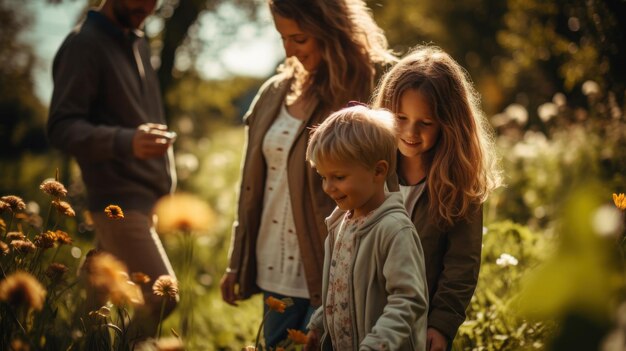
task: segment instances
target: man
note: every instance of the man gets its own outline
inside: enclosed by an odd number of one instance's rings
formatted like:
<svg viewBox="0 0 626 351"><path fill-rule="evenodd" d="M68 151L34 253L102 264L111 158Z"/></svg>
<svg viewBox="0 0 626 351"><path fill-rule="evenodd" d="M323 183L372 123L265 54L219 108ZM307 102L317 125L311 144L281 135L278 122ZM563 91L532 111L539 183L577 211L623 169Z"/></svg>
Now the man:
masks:
<svg viewBox="0 0 626 351"><path fill-rule="evenodd" d="M86 19L69 34L58 51L53 64L54 91L51 102L47 130L51 144L76 158L87 190L88 204L95 226L98 247L124 261L130 272L141 272L150 276L153 281L161 275L175 275L154 228L151 213L158 198L173 191L175 184L175 172L172 162L172 145L175 134L167 131L157 77L150 64L150 50L141 28L145 19L155 8L156 0L104 0L99 8L88 12ZM143 337L154 335L159 319L161 304L146 285L144 292L146 304L136 312L132 327ZM119 205L125 213L122 221L105 217L104 210L110 204ZM173 310L176 302L170 302L165 311L165 317Z"/></svg>

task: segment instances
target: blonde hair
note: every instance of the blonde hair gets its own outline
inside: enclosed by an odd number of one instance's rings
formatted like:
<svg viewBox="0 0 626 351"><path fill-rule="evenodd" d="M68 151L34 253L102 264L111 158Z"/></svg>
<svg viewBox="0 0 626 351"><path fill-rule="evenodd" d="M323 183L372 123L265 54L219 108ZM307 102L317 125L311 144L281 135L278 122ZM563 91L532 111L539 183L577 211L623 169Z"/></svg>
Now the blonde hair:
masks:
<svg viewBox="0 0 626 351"><path fill-rule="evenodd" d="M342 109L332 114L312 131L306 153L306 160L313 166L327 160L342 162L356 162L369 169L373 169L378 161L383 160L387 162L390 170L394 170L396 163L397 143L395 135L394 118L390 111L371 109L364 106L354 106Z"/></svg>
<svg viewBox="0 0 626 351"><path fill-rule="evenodd" d="M492 130L480 108L480 99L471 82L469 75L455 60L438 47L428 46L419 46L411 51L403 58L383 77L374 97L374 106L388 109L394 113L399 110L400 100L404 92L411 89L418 91L426 98L441 128L437 143L425 156L429 202L429 213L439 227L445 227L466 216L478 204L484 202L491 191L501 185L502 179L495 152Z"/></svg>
<svg viewBox="0 0 626 351"><path fill-rule="evenodd" d="M296 96L302 94L318 97L325 110L335 110L346 104L350 100L367 101L374 86L375 71L374 67L375 63L385 64L398 61L389 49L383 30L376 24L369 9L363 0L268 0L271 12L295 21L303 31L315 38L319 43L323 60L314 73L309 74L295 57L287 58L283 64L279 67L279 71L294 79L291 90Z"/></svg>

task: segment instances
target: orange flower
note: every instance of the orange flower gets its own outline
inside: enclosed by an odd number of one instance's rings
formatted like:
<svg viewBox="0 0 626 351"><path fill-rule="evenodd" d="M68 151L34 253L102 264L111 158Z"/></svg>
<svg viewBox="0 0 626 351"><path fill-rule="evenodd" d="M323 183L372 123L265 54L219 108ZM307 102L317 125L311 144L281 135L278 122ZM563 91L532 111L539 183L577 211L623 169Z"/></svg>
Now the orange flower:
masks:
<svg viewBox="0 0 626 351"><path fill-rule="evenodd" d="M147 275L141 272L134 272L132 273L131 274L131 281L132 281L136 284L146 284L150 282L151 280L151 278Z"/></svg>
<svg viewBox="0 0 626 351"><path fill-rule="evenodd" d="M53 205L59 213L63 214L69 217L75 217L75 212L74 210L68 202L57 200L53 200L52 203Z"/></svg>
<svg viewBox="0 0 626 351"><path fill-rule="evenodd" d="M110 205L106 207L104 211L107 216L108 217L114 219L122 219L124 218L124 214L122 210L119 206L115 205Z"/></svg>
<svg viewBox="0 0 626 351"><path fill-rule="evenodd" d="M289 329L287 329L288 333L288 338L294 342L294 343L303 345L307 344L308 338L306 334L299 330Z"/></svg>
<svg viewBox="0 0 626 351"><path fill-rule="evenodd" d="M0 300L14 306L24 306L28 309L32 308L39 311L42 310L47 292L41 283L29 273L21 271L18 271L8 276L0 282Z"/></svg>
<svg viewBox="0 0 626 351"><path fill-rule="evenodd" d="M280 313L284 313L286 306L287 308L286 303L281 300L275 298L271 296L269 296L265 301L265 303L269 306L270 310L272 310Z"/></svg>
<svg viewBox="0 0 626 351"><path fill-rule="evenodd" d="M613 199L616 207L621 210L626 210L626 197L624 193L617 194L613 193Z"/></svg>

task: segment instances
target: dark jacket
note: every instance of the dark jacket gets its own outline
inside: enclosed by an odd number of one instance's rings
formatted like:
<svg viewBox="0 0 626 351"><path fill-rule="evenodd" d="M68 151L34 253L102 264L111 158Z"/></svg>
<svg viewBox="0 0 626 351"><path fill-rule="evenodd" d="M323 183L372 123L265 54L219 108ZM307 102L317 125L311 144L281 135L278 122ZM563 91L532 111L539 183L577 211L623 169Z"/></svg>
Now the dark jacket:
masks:
<svg viewBox="0 0 626 351"><path fill-rule="evenodd" d="M261 217L267 168L262 151L263 138L278 115L280 107L284 103L291 81L282 75L278 75L269 79L260 89L245 117L247 138L243 163L237 215L233 228L229 258L229 268L236 273L240 297L247 298L259 291L256 281L256 246ZM316 101L306 112L307 118L298 131L288 156L288 184L299 246L312 306L318 306L321 302L322 276L324 253L323 245L327 232L324 220L332 211L335 206L334 201L324 193L320 176L306 161L305 156L311 127L321 123L328 116L330 111L323 111Z"/></svg>
<svg viewBox="0 0 626 351"><path fill-rule="evenodd" d="M410 216L416 228L424 250L427 280L429 290L430 306L428 321L428 326L433 327L443 333L452 342L460 326L466 318L466 310L476 287L480 266L482 242L482 206L474 209L469 216L454 223L452 227L442 230L437 228L428 213L428 192L427 188L418 200L413 213Z"/></svg>
<svg viewBox="0 0 626 351"><path fill-rule="evenodd" d="M48 138L52 145L75 157L79 165L87 190L90 211L102 211L108 204L117 204L125 210L134 209L149 213L158 198L170 192L172 188L172 172L167 156L145 160L134 158L132 150L132 139L137 127L146 122L165 124L158 80L150 62L150 51L146 40L138 30L127 35L116 27L103 15L90 10L85 21L69 34L56 54L53 65L54 88L47 127Z"/></svg>

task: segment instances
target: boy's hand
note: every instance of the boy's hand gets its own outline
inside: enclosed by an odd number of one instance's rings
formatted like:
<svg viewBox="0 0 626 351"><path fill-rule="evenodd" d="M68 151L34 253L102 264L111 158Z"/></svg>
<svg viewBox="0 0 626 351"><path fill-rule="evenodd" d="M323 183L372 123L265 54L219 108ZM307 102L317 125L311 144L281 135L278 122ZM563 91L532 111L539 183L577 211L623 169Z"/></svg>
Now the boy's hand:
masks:
<svg viewBox="0 0 626 351"><path fill-rule="evenodd" d="M320 339L319 331L316 329L310 329L307 334L307 344L304 345L304 351L312 351L319 350L320 345L319 344L319 337Z"/></svg>
<svg viewBox="0 0 626 351"><path fill-rule="evenodd" d="M446 337L437 330L433 328L427 328L427 351L445 351L447 346L447 341Z"/></svg>

